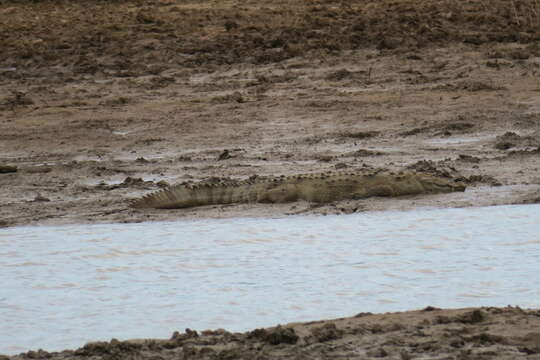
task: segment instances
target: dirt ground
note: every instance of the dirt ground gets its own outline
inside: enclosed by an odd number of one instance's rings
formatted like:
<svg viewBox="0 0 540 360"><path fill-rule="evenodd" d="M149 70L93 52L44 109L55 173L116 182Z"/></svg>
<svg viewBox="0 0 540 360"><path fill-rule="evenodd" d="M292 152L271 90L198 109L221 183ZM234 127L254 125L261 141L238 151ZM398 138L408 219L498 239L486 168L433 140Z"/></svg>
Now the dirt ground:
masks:
<svg viewBox="0 0 540 360"><path fill-rule="evenodd" d="M269 216L310 213L327 214L373 210L528 203L540 201L540 4L536 1L466 1L278 1L268 4L255 1L228 1L143 0L137 1L0 1L0 171L0 226L163 220L200 217ZM393 170L407 168L431 172L467 182L466 193L396 198L374 198L337 203L319 207L308 204L210 206L184 210L129 210L127 201L170 184L220 177L245 178L255 175L281 175L361 168L378 167Z"/></svg>
<svg viewBox="0 0 540 360"><path fill-rule="evenodd" d="M89 343L79 349L50 353L43 350L32 351L12 357L0 356L0 360L39 359L149 359L156 360L183 359L206 360L259 359L378 359L454 359L458 360L481 359L522 359L535 360L540 359L540 311L524 310L515 307L444 310L428 307L420 311L380 314L360 313L353 317L332 320L290 324L266 329L257 329L244 333L231 333L222 329L198 332L188 329L183 333L175 332L169 340L152 339L102 342Z"/></svg>

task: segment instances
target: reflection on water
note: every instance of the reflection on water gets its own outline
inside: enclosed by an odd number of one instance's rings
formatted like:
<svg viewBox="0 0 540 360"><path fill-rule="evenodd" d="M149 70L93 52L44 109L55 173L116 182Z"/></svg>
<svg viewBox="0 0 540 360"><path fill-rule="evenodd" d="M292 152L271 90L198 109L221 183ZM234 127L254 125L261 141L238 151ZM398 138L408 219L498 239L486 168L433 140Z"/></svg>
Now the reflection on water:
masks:
<svg viewBox="0 0 540 360"><path fill-rule="evenodd" d="M40 348L51 350L79 347L87 341L112 338L167 337L174 331L188 327L199 330L222 327L236 331L294 321L303 321L352 315L361 312L386 312L420 308L429 305L441 307L458 307L482 305L540 307L540 205L528 205L404 212L380 212L342 216L312 217L292 217L281 219L235 219L131 224L85 225L53 227L24 227L0 230L0 353L12 353Z"/></svg>

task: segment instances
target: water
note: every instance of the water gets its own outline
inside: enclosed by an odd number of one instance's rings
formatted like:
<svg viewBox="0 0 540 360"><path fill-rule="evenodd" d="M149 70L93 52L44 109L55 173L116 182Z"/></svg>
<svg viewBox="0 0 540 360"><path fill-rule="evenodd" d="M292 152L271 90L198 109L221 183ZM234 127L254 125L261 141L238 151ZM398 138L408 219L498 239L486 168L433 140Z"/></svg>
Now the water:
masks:
<svg viewBox="0 0 540 360"><path fill-rule="evenodd" d="M355 315L360 312L380 312L416 309L431 305L440 307L493 306L517 305L540 308L540 204L481 208L431 210L408 212L377 212L342 216L292 217L277 219L238 219L126 224L82 225L51 227L23 227L0 230L0 353L9 354L40 348L55 350L80 347L87 341L149 337L168 338L174 330L220 328L238 331L296 321L304 321Z"/></svg>

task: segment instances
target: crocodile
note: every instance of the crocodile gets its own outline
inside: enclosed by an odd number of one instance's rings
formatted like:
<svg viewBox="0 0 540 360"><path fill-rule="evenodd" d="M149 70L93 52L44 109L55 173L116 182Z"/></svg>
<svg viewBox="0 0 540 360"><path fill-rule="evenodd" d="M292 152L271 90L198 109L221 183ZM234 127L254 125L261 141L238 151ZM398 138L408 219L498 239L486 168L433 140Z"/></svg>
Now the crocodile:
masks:
<svg viewBox="0 0 540 360"><path fill-rule="evenodd" d="M466 190L464 184L425 173L413 172L406 172L394 173L378 170L368 172L307 174L290 176L270 177L252 177L246 180L228 180L220 182L203 182L192 184L181 184L172 186L131 201L129 206L140 209L147 208L165 209L186 208L207 205L241 203L283 203L303 200L316 203L328 203L348 199L359 199L377 196L395 197L405 195L443 193Z"/></svg>

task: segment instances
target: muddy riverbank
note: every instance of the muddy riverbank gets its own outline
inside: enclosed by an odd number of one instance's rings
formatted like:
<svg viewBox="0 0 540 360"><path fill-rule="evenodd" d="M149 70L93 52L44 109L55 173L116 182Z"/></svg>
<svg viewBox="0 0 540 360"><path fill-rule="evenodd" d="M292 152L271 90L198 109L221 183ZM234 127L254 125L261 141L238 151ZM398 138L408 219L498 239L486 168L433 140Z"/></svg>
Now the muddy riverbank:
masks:
<svg viewBox="0 0 540 360"><path fill-rule="evenodd" d="M0 62L0 226L94 222L128 222L189 217L280 216L299 213L346 213L354 211L466 206L537 202L540 197L540 43L538 5L535 1L491 2L488 8L480 0L456 5L440 1L413 2L369 1L363 3L287 1L262 6L259 2L190 2L185 1L90 2L83 5L62 1L40 2L3 1L1 5L3 42ZM317 207L307 204L214 206L174 211L137 211L127 208L128 200L170 184L216 178L244 179L254 175L283 175L375 167L391 170L416 169L463 180L468 186L467 192L444 195L354 200Z"/></svg>
<svg viewBox="0 0 540 360"><path fill-rule="evenodd" d="M337 358L358 359L419 359L540 359L540 312L536 310L524 310L517 307L495 308L476 308L449 310L428 307L420 311L380 314L360 313L353 317L331 320L289 324L265 329L257 329L243 333L232 333L222 329L198 332L188 329L183 332L175 332L170 339L148 339L89 343L79 349L49 353L44 350L32 351L12 357L0 357L5 360L32 359L198 359L333 359Z"/></svg>

